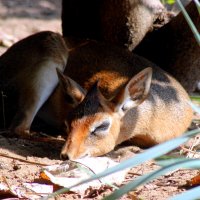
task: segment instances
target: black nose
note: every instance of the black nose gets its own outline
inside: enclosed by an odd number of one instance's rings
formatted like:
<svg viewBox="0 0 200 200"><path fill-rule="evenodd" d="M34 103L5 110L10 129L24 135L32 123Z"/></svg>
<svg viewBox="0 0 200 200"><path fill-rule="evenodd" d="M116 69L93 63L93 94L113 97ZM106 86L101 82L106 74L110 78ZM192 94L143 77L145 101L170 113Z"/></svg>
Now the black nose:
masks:
<svg viewBox="0 0 200 200"><path fill-rule="evenodd" d="M69 158L67 154L63 153L61 153L60 156L61 159L64 160L69 160Z"/></svg>

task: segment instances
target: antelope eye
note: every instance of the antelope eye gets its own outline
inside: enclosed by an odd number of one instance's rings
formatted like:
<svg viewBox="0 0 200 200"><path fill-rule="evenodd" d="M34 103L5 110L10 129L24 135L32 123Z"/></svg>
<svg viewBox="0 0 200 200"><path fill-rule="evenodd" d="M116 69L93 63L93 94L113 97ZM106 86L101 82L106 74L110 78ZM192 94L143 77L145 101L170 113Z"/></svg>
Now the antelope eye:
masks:
<svg viewBox="0 0 200 200"><path fill-rule="evenodd" d="M110 127L111 123L111 121L109 120L105 120L107 121L104 121L100 124L94 128L95 129L91 131L91 134L94 135L105 135L108 131Z"/></svg>

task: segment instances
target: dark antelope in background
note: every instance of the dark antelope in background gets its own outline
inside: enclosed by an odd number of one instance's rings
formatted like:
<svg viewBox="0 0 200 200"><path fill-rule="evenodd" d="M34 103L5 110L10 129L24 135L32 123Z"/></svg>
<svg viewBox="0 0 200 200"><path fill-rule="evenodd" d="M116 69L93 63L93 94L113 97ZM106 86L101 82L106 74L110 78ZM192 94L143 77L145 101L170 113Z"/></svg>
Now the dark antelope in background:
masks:
<svg viewBox="0 0 200 200"><path fill-rule="evenodd" d="M196 91L197 85L200 81L200 50L199 46L195 40L194 36L187 23L182 13L175 17L167 24L161 28L152 32L148 33L152 28L154 20L158 18L158 16L163 15L164 8L159 0L69 0L67 1L63 0L62 10L62 21L63 35L68 37L73 36L81 38L90 38L122 46L127 46L129 50L133 51L138 54L152 61L171 74L181 83L188 92ZM200 16L193 1L186 7L187 11L198 30L200 33Z"/></svg>

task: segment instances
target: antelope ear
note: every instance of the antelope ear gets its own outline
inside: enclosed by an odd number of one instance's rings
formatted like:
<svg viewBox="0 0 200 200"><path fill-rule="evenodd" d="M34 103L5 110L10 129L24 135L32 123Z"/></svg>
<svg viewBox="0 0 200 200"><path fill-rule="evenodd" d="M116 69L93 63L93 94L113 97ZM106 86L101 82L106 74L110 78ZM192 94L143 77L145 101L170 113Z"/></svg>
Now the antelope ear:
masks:
<svg viewBox="0 0 200 200"><path fill-rule="evenodd" d="M152 76L152 68L148 67L150 68L146 68L139 73L135 75L119 93L116 97L112 100L115 105L115 112L119 112L122 116L129 110L139 105L140 104L147 98L150 88Z"/></svg>
<svg viewBox="0 0 200 200"><path fill-rule="evenodd" d="M57 73L59 81L60 84L65 97L67 102L68 103L72 105L74 107L81 103L81 102L85 97L86 92L85 91L79 84L67 76L65 75L57 68Z"/></svg>

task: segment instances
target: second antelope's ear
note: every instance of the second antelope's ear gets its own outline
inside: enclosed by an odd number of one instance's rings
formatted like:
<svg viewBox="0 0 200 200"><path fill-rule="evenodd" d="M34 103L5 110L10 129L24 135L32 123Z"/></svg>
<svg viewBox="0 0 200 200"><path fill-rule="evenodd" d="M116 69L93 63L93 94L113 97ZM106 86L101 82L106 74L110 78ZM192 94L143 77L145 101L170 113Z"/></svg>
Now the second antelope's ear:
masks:
<svg viewBox="0 0 200 200"><path fill-rule="evenodd" d="M150 68L146 68L139 73L134 76L121 91L120 91L116 97L112 100L115 105L115 112L119 112L122 116L129 110L137 106L143 102L147 97L150 90L151 81L152 77L152 68L148 67Z"/></svg>
<svg viewBox="0 0 200 200"><path fill-rule="evenodd" d="M58 68L57 71L59 82L63 91L64 95L66 98L67 103L71 104L74 107L81 103L81 102L85 97L86 92L85 91L79 84L67 76L62 73Z"/></svg>

